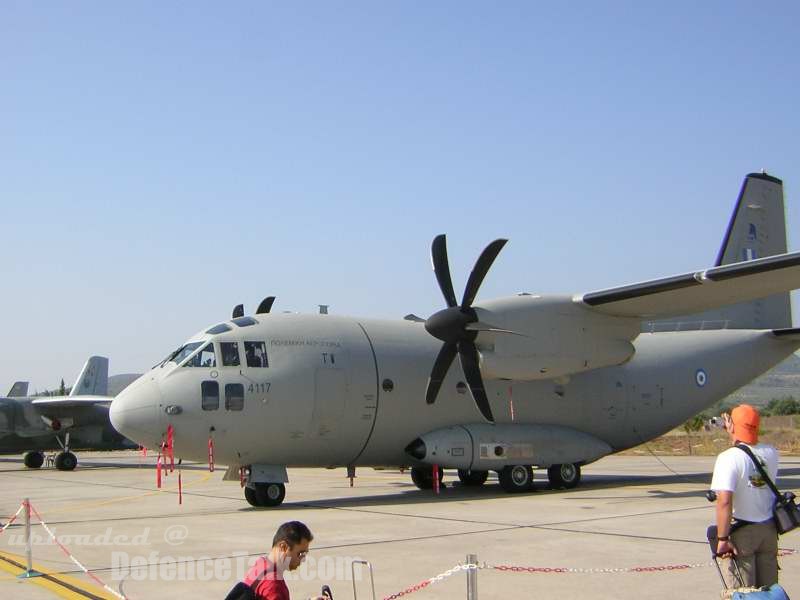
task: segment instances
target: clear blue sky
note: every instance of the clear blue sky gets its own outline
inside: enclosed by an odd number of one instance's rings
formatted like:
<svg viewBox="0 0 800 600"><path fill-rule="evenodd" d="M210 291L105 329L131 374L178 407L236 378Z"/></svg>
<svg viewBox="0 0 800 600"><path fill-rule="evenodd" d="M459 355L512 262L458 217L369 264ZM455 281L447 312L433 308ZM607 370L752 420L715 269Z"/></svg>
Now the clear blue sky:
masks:
<svg viewBox="0 0 800 600"><path fill-rule="evenodd" d="M511 238L478 296L486 298L522 291L578 293L711 266L744 175L762 168L785 180L791 249L797 250L800 219L800 94L798 83L800 6L795 2L573 2L346 2L248 3L168 2L7 2L0 3L0 200L2 208L0 395L18 378L40 389L73 380L89 354L109 355L112 373L144 371L197 330L228 317L233 305L243 301L251 312L265 295L278 295L275 310L313 311L324 302L334 313L393 318L412 312L425 316L443 306L429 263L430 239L445 231L458 294L481 247L498 236Z"/></svg>

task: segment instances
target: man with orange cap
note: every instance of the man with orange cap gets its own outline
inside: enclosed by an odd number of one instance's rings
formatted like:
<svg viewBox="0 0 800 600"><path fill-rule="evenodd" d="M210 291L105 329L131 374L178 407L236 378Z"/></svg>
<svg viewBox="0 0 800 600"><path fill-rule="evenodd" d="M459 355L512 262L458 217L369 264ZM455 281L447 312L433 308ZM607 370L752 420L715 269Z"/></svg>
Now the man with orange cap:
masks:
<svg viewBox="0 0 800 600"><path fill-rule="evenodd" d="M777 532L771 515L775 497L748 454L735 445L743 444L749 447L774 483L778 470L778 451L770 445L758 443L760 417L758 411L750 405L742 404L733 409L730 414L723 414L724 423L733 446L717 456L710 488L716 492L716 521L718 536L717 554L728 558L735 556L745 585L758 587L771 585L778 582L777 546ZM733 565L729 563L728 567L730 583L735 583Z"/></svg>

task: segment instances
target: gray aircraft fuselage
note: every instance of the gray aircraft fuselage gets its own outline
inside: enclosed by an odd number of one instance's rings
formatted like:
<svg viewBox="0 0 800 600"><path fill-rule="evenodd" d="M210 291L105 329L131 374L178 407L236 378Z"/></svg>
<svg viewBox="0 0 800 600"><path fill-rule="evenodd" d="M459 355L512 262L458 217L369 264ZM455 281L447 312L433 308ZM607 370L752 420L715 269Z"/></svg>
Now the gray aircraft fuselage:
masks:
<svg viewBox="0 0 800 600"><path fill-rule="evenodd" d="M485 378L485 385L497 426L487 425L464 386L460 369L450 369L435 404L425 404L426 379L440 345L418 322L357 319L332 315L256 314L257 324L214 335L202 333L189 340L216 343L216 366L180 366L171 361L151 370L126 389L112 406L112 421L123 424L123 434L151 447L158 447L169 424L174 428L175 455L194 460L206 460L209 436L213 436L217 462L230 465L268 464L292 466L403 465L416 464L404 450L409 443L428 432L455 425L473 424L490 427L533 425L572 429L601 440L613 451L629 448L666 432L743 385L790 355L800 343L776 338L771 331L735 330L642 333L632 339L635 352L626 362L560 378L521 382ZM247 340L266 342L269 367L221 366L219 342L243 342ZM226 410L226 385L245 390L242 410ZM211 411L202 409L202 384L219 389L219 407ZM479 309L491 315L494 304L507 310L509 302L530 302L529 296L481 303ZM620 328L639 327L641 320L605 318L608 323ZM480 333L478 347L494 344L491 334ZM536 465L536 440L532 440Z"/></svg>

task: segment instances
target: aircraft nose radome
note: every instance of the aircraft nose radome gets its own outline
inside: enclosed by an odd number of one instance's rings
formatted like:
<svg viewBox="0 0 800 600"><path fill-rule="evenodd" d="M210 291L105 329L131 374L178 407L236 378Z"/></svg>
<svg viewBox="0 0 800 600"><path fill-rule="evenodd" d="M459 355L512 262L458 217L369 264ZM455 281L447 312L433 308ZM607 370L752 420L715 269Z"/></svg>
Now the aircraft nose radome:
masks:
<svg viewBox="0 0 800 600"><path fill-rule="evenodd" d="M114 428L122 435L136 442L146 446L157 444L160 437L158 418L158 409L160 398L160 391L157 384L149 379L145 379L146 375L139 380L130 385L113 400L109 410L109 417Z"/></svg>

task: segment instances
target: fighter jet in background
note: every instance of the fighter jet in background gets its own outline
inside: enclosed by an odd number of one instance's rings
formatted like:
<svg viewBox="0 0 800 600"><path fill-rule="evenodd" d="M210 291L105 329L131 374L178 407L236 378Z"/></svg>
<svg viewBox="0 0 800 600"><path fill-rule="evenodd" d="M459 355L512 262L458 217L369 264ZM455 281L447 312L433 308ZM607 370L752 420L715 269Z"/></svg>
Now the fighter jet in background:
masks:
<svg viewBox="0 0 800 600"><path fill-rule="evenodd" d="M133 448L137 446L117 433L110 423L108 415L109 406L113 398L108 395L108 358L93 356L88 359L68 396L34 397L27 396L27 382L16 382L8 396L0 399L0 454L25 452L24 463L28 468L40 468L44 462L44 451L60 449L53 464L60 470L73 470L77 464L77 458L69 448L99 449Z"/></svg>
<svg viewBox="0 0 800 600"><path fill-rule="evenodd" d="M546 469L551 485L569 488L579 484L582 465L660 436L776 365L800 347L800 329L793 328L788 290L800 288L800 253L787 253L782 181L760 172L746 176L715 266L674 276L587 293L550 295L535 292L476 302L478 288L507 240L495 240L479 255L459 303L452 284L444 235L436 237L431 248L434 272L447 307L426 319L378 320L319 314L274 314L266 300L252 317L237 309L233 319L203 329L119 395L112 404L110 418L119 432L148 447L159 447L169 432L176 456L203 461L213 444L217 463L229 465L225 478L239 481L239 468L246 476L245 498L254 506L276 506L285 498L286 466L347 467L351 474L357 466L411 466L411 478L419 488L430 488L441 468L457 469L463 485L483 485L489 471L497 471L501 487L510 492L530 490L534 467Z"/></svg>

